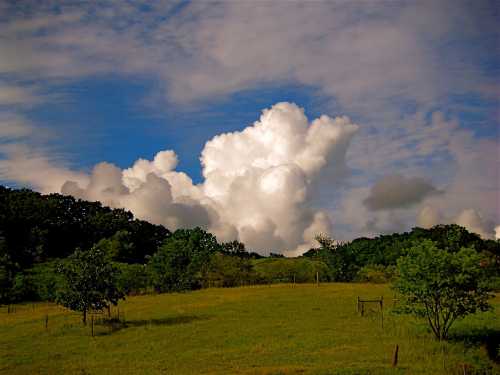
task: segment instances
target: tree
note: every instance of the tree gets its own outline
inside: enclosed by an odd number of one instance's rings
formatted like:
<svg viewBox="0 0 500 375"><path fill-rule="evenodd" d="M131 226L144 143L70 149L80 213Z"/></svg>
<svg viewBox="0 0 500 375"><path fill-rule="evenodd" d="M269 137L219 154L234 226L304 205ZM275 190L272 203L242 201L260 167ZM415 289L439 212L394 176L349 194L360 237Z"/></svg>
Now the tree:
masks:
<svg viewBox="0 0 500 375"><path fill-rule="evenodd" d="M7 251L5 239L0 231L0 304L6 304L10 303L14 300L13 289L14 280L15 276L15 272L17 265L13 263Z"/></svg>
<svg viewBox="0 0 500 375"><path fill-rule="evenodd" d="M6 304L12 302L13 297L12 292L13 282L14 278L13 265L8 255L6 254L0 254L0 304Z"/></svg>
<svg viewBox="0 0 500 375"><path fill-rule="evenodd" d="M240 285L247 282L251 282L254 277L253 267L251 262L249 259L231 255L226 255L221 252L217 252L212 255L209 261L202 267L201 271L203 280L206 286L225 287L232 287Z"/></svg>
<svg viewBox="0 0 500 375"><path fill-rule="evenodd" d="M488 301L489 295L488 281L485 270L481 267L481 257L473 248L463 248L457 252L453 252L446 249L439 249L433 241L426 240L408 249L407 256L400 258L397 264L399 275L393 286L402 296L402 306L404 311L426 318L433 332L438 340L447 339L449 330L455 321L477 311L486 311L489 307Z"/></svg>
<svg viewBox="0 0 500 375"><path fill-rule="evenodd" d="M310 250L304 255L313 259L322 261L327 264L331 272L332 277L334 281L349 281L353 280L360 267L357 263L355 255L348 243L337 241L326 235L320 234L315 237L316 241L320 244L320 248Z"/></svg>
<svg viewBox="0 0 500 375"><path fill-rule="evenodd" d="M246 251L244 243L234 240L235 241L226 242L221 244L221 253L228 255L235 256L243 258L249 258L250 254Z"/></svg>
<svg viewBox="0 0 500 375"><path fill-rule="evenodd" d="M174 232L163 244L160 248L150 259L148 263L148 267L154 288L159 292L188 290L200 288L202 279L201 270L202 266L210 260L211 255L220 250L220 246L217 242L215 236L198 228L193 229L180 229Z"/></svg>
<svg viewBox="0 0 500 375"><path fill-rule="evenodd" d="M60 265L58 270L62 275L62 285L56 296L56 301L64 306L76 311L82 312L82 322L86 324L87 311L91 310L101 310L110 306L110 304L116 305L119 300L124 298L123 292L118 289L116 281L119 272L116 267L112 264L108 255L102 250L97 247L93 247L87 251L77 250L64 261Z"/></svg>
<svg viewBox="0 0 500 375"><path fill-rule="evenodd" d="M134 245L131 240L130 232L124 230L120 230L115 233L112 237L108 238L104 238L99 241L95 246L99 248L105 252L112 260L121 260L126 259L129 255L133 253Z"/></svg>

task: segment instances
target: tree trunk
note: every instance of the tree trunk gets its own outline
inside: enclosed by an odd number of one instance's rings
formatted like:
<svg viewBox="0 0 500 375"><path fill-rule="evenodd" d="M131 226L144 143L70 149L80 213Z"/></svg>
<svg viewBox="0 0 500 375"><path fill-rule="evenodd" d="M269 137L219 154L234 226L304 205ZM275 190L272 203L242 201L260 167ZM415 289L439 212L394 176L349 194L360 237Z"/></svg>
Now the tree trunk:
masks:
<svg viewBox="0 0 500 375"><path fill-rule="evenodd" d="M84 325L86 325L87 311L86 309L83 309L83 316L82 320Z"/></svg>

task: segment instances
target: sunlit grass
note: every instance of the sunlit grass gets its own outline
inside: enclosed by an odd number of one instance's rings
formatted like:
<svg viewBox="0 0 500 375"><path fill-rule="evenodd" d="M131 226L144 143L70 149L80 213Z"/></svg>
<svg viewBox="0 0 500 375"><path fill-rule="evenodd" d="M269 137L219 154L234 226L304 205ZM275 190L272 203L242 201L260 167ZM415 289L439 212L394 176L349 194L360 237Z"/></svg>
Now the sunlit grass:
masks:
<svg viewBox="0 0 500 375"><path fill-rule="evenodd" d="M450 333L461 340L440 345L434 340L424 323L390 313L393 295L388 286L367 284L323 284L317 285L281 285L205 290L182 294L170 294L130 297L119 305L120 317L125 323L112 328L99 324L95 326L95 336L91 337L90 324L86 327L81 324L79 315L51 304L17 305L15 313L7 314L7 307L0 310L0 373L11 374L301 374L381 374L390 373L413 374L463 374L463 367L473 366L495 374L499 371L488 358L487 347L481 342L483 334L493 336L500 331L499 313L500 297L493 300L498 311L479 314L457 324ZM375 304L363 318L356 313L356 297L376 297L384 295L384 328ZM398 367L391 367L393 349L397 343L400 349ZM44 323L47 314L49 318L47 330Z"/></svg>

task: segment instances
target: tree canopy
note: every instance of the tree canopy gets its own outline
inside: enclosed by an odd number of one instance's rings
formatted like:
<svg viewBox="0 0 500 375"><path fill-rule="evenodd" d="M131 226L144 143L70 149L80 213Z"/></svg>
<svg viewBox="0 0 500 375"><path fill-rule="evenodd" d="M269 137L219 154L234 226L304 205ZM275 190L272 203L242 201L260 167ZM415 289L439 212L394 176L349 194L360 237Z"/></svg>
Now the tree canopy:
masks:
<svg viewBox="0 0 500 375"><path fill-rule="evenodd" d="M457 251L438 248L437 244L430 240L424 240L409 249L407 255L399 259L397 263L399 275L393 286L402 296L402 307L406 311L426 318L433 332L438 340L446 339L450 328L456 320L469 314L488 309L489 290L487 276L485 270L481 265L481 256L471 248L462 248Z"/></svg>
<svg viewBox="0 0 500 375"><path fill-rule="evenodd" d="M21 270L34 264L54 258L62 258L68 256L78 248L85 250L90 248L101 239L112 237L117 231L124 231L128 232L130 247L127 251L120 254L117 260L129 263L144 262L145 256L153 254L170 232L162 226L152 224L145 221L134 219L130 212L120 209L113 209L103 206L98 202L89 202L58 194L43 195L26 189L14 190L0 186L0 232L5 242L5 252L9 257Z"/></svg>
<svg viewBox="0 0 500 375"><path fill-rule="evenodd" d="M152 283L157 291L175 291L193 289L201 287L201 268L205 263L209 262L210 258L216 251L220 250L220 246L217 242L216 237L200 228L193 229L180 229L176 231L168 238L154 255L150 259L148 265L151 271Z"/></svg>
<svg viewBox="0 0 500 375"><path fill-rule="evenodd" d="M86 323L87 312L91 310L101 310L117 303L120 299L124 298L124 294L117 286L117 279L119 272L116 266L111 263L109 256L101 249L97 247L93 247L87 251L78 250L61 263L58 270L62 277L62 282L58 287L56 301L62 305L76 311L81 311L83 323Z"/></svg>

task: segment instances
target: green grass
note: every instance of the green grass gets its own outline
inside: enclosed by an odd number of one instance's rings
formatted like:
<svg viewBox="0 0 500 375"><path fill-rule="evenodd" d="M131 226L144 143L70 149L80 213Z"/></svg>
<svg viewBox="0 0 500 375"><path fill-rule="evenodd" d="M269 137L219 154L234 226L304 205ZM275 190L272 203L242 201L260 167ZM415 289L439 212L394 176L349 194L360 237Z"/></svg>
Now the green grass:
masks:
<svg viewBox="0 0 500 375"><path fill-rule="evenodd" d="M0 374L266 374L463 374L463 365L472 366L481 373L499 373L499 367L489 360L487 349L483 342L486 336L498 339L500 298L493 299L497 311L474 315L456 325L451 333L461 340L442 344L434 341L425 324L405 316L397 316L390 313L392 291L385 285L336 283L316 285L280 285L204 290L182 294L170 294L130 297L119 305L121 318L126 321L126 326L118 326L112 331L105 325L95 326L96 337L90 337L90 327L81 325L79 315L54 305L41 304L16 306L16 313L7 314L6 306L0 310ZM364 297L384 296L386 302L383 330L380 315L369 308L364 318L355 313L357 295ZM390 367L395 344L399 345L399 363L396 369ZM49 317L48 330L44 329L46 313Z"/></svg>

